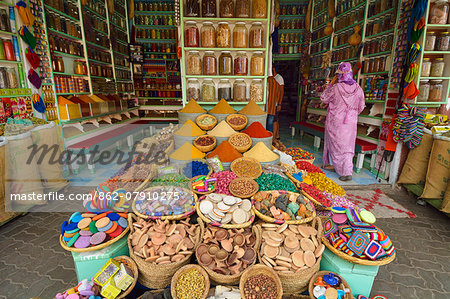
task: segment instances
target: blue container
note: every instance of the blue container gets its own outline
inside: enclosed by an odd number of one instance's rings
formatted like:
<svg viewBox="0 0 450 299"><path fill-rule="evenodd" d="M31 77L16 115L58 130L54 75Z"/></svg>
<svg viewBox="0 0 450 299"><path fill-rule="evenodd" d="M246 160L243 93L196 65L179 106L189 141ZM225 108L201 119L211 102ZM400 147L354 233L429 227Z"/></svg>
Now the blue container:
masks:
<svg viewBox="0 0 450 299"><path fill-rule="evenodd" d="M340 258L329 250L330 249L326 248L323 253L321 262L320 267L320 271L329 271L334 272L342 276L346 280L350 287L354 296L359 295L363 295L369 298L372 287L375 278L378 272L379 266L373 266L359 265L351 263Z"/></svg>
<svg viewBox="0 0 450 299"><path fill-rule="evenodd" d="M91 279L101 268L109 259L122 255L129 256L128 239L128 233L119 240L109 246L99 250L86 252L72 252L73 257L77 275L78 281L85 279Z"/></svg>

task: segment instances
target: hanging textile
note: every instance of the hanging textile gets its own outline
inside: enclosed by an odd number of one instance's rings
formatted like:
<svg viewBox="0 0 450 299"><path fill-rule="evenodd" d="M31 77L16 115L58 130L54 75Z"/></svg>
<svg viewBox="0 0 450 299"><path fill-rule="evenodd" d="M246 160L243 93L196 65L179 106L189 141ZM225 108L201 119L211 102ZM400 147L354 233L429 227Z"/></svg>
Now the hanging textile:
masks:
<svg viewBox="0 0 450 299"><path fill-rule="evenodd" d="M401 108L398 111L397 117L393 126L393 138L395 142L403 142L410 149L412 149L419 145L422 139L423 133L425 113L425 109L421 107L413 107L406 103L405 102Z"/></svg>

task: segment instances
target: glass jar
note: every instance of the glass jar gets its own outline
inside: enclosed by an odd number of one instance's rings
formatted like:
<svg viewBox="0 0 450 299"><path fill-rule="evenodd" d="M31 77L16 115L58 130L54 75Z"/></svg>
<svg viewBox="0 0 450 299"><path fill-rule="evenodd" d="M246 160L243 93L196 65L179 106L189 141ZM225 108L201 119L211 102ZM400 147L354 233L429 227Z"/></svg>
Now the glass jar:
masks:
<svg viewBox="0 0 450 299"><path fill-rule="evenodd" d="M78 60L75 60L74 63L74 70L75 74L84 75L84 69L83 62Z"/></svg>
<svg viewBox="0 0 450 299"><path fill-rule="evenodd" d="M238 18L250 18L250 0L237 0L235 6L235 17Z"/></svg>
<svg viewBox="0 0 450 299"><path fill-rule="evenodd" d="M215 29L212 22L204 22L202 27L201 30L201 46L204 47L209 48L213 48L216 46L215 33Z"/></svg>
<svg viewBox="0 0 450 299"><path fill-rule="evenodd" d="M424 102L428 101L429 94L430 90L430 85L429 80L420 80L419 89L420 92L418 96L417 97L417 101L420 102Z"/></svg>
<svg viewBox="0 0 450 299"><path fill-rule="evenodd" d="M263 84L261 79L253 79L250 85L250 100L252 100L256 102L262 102L263 100L264 89Z"/></svg>
<svg viewBox="0 0 450 299"><path fill-rule="evenodd" d="M444 70L445 66L444 58L435 58L432 62L431 67L431 71L430 76L433 77L442 77L443 75Z"/></svg>
<svg viewBox="0 0 450 299"><path fill-rule="evenodd" d="M217 60L213 51L206 51L203 57L203 75L210 75L212 76L217 75Z"/></svg>
<svg viewBox="0 0 450 299"><path fill-rule="evenodd" d="M227 101L230 101L231 99L231 94L232 86L229 80L227 79L222 79L219 81L218 88L218 100L222 100L223 99Z"/></svg>
<svg viewBox="0 0 450 299"><path fill-rule="evenodd" d="M16 70L15 68L7 68L6 70L8 82L9 88L16 89L14 88L18 88L18 82Z"/></svg>
<svg viewBox="0 0 450 299"><path fill-rule="evenodd" d="M246 88L247 86L244 80L245 79L236 79L236 80L233 85L233 101L238 102L243 102L247 100L247 92Z"/></svg>
<svg viewBox="0 0 450 299"><path fill-rule="evenodd" d="M423 58L422 65L421 77L429 77L431 72L431 59L429 58Z"/></svg>
<svg viewBox="0 0 450 299"><path fill-rule="evenodd" d="M187 21L189 22L186 22L185 34L185 38L184 43L185 43L185 47L199 47L199 31L196 25L196 22L192 21Z"/></svg>
<svg viewBox="0 0 450 299"><path fill-rule="evenodd" d="M234 60L234 75L242 75L244 76L248 74L248 58L245 52L237 52L237 54Z"/></svg>
<svg viewBox="0 0 450 299"><path fill-rule="evenodd" d="M264 73L264 69L265 63L264 64L265 58L263 52L254 52L254 53L251 58L250 65L250 75L253 76L263 76L265 72Z"/></svg>
<svg viewBox="0 0 450 299"><path fill-rule="evenodd" d="M201 97L203 102L211 102L215 101L215 85L212 79L205 79L202 84Z"/></svg>
<svg viewBox="0 0 450 299"><path fill-rule="evenodd" d="M430 80L430 88L429 92L428 101L433 102L440 102L442 101L443 93L443 87L442 80Z"/></svg>
<svg viewBox="0 0 450 299"><path fill-rule="evenodd" d="M267 16L267 0L252 0L252 8L253 18L266 18Z"/></svg>
<svg viewBox="0 0 450 299"><path fill-rule="evenodd" d="M216 0L202 0L202 17L211 17L215 18L217 13L216 4Z"/></svg>
<svg viewBox="0 0 450 299"><path fill-rule="evenodd" d="M425 40L424 50L427 51L434 51L436 42L436 36L435 32L427 32Z"/></svg>
<svg viewBox="0 0 450 299"><path fill-rule="evenodd" d="M196 79L188 79L187 86L187 100L189 101L193 99L194 100L199 101L200 99L200 84L198 80Z"/></svg>
<svg viewBox="0 0 450 299"><path fill-rule="evenodd" d="M248 32L244 22L237 22L234 28L233 33L233 47L236 48L247 48L248 46Z"/></svg>
<svg viewBox="0 0 450 299"><path fill-rule="evenodd" d="M254 22L251 27L249 33L249 44L250 48L262 48L264 45L264 30L261 22Z"/></svg>
<svg viewBox="0 0 450 299"><path fill-rule="evenodd" d="M231 31L227 22L218 22L218 27L216 31L216 46L220 48L231 48Z"/></svg>
<svg viewBox="0 0 450 299"><path fill-rule="evenodd" d="M233 75L233 59L229 51L223 51L219 57L219 75Z"/></svg>
<svg viewBox="0 0 450 299"><path fill-rule="evenodd" d="M436 42L436 50L439 51L447 51L449 50L450 42L450 33L448 32L443 32L437 37Z"/></svg>
<svg viewBox="0 0 450 299"><path fill-rule="evenodd" d="M233 0L220 0L219 10L220 12L220 17L223 18L233 18L234 16L234 5Z"/></svg>
<svg viewBox="0 0 450 299"><path fill-rule="evenodd" d="M202 73L202 68L201 59L200 55L198 51L190 51L189 53L188 51L187 62L187 75L201 75Z"/></svg>
<svg viewBox="0 0 450 299"><path fill-rule="evenodd" d="M439 0L430 4L429 13L429 24L446 24L447 22L448 17L449 5L447 0Z"/></svg>

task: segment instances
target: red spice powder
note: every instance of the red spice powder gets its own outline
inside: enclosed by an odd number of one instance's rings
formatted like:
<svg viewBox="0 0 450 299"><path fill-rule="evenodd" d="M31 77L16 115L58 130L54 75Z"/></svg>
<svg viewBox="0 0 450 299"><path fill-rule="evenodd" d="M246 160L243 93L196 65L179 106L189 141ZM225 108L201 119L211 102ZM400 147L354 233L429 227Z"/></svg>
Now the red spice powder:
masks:
<svg viewBox="0 0 450 299"><path fill-rule="evenodd" d="M263 138L272 137L272 133L268 131L264 128L260 122L253 122L248 128L241 132L248 135L253 138Z"/></svg>
<svg viewBox="0 0 450 299"><path fill-rule="evenodd" d="M242 154L240 153L235 149L233 147L229 142L225 140L220 143L220 145L215 148L212 152L207 155L207 158L212 158L216 156L218 156L219 160L222 162L231 162L238 158L242 157Z"/></svg>

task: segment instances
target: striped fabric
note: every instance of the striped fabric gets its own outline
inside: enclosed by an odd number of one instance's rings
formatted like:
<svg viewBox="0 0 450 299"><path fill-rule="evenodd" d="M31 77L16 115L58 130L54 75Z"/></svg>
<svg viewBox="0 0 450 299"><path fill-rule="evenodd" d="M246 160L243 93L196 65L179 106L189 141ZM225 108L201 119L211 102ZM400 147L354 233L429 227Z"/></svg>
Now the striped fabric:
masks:
<svg viewBox="0 0 450 299"><path fill-rule="evenodd" d="M282 101L284 93L284 85L280 84L275 77L277 75L269 77L268 78L268 84L269 92L266 110L269 115L276 115L276 110L277 104L280 105Z"/></svg>

